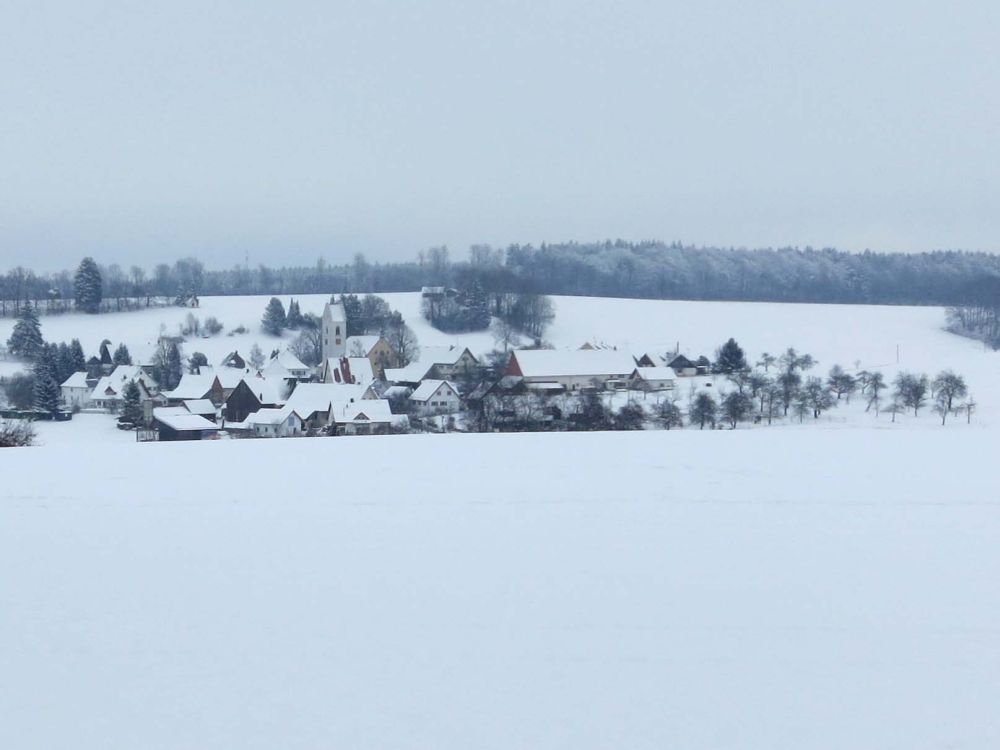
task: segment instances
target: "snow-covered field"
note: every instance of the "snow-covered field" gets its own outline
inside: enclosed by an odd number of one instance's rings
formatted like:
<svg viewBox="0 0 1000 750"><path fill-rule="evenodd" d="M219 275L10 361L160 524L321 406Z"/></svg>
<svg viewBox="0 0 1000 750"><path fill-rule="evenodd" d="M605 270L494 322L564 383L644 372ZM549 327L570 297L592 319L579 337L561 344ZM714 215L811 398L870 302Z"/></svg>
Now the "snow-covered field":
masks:
<svg viewBox="0 0 1000 750"><path fill-rule="evenodd" d="M821 375L834 363L884 368L889 381L898 367L932 374L949 367L965 375L980 406L970 427L959 419L942 429L934 415L878 422L857 404L837 410L817 424L710 431L573 434L433 435L139 445L100 415L79 415L70 423L38 425L43 447L0 453L0 748L544 748L993 749L1000 745L1000 482L990 460L999 447L1000 355L942 331L940 309L559 299L551 343L575 347L587 339L639 350L673 348L709 355L731 335L753 356L794 346L819 358ZM90 351L106 336L143 357L164 319L172 331L187 311L159 310L93 318L42 318L47 339L81 338ZM254 328L248 336L197 342L212 359L253 341L266 298L204 299L199 314ZM420 322L417 295L386 295L428 345L460 340L478 353L492 347L488 335L447 337ZM319 312L325 297L302 298L302 309Z"/></svg>
<svg viewBox="0 0 1000 750"><path fill-rule="evenodd" d="M1000 746L1000 500L983 433L968 431L748 431L416 436L181 444L56 446L0 454L0 746L12 748L656 748L899 748L994 748Z"/></svg>
<svg viewBox="0 0 1000 750"><path fill-rule="evenodd" d="M736 338L753 362L764 350L776 355L791 345L818 358L819 366L809 374L824 375L834 363L851 370L857 367L882 370L890 382L898 369L934 374L948 367L964 375L978 404L977 423L1000 425L1000 353L986 351L980 343L944 332L944 314L941 308L757 303L666 301L555 297L556 321L545 338L555 346L576 348L586 341L617 346L635 352L663 353L679 344L682 352L713 356L715 349L731 336ZM174 335L189 311L203 319L215 315L227 328L219 337L191 339L184 347L186 354L201 350L214 364L234 349L246 354L255 342L266 352L289 344L291 333L281 340L262 334L259 324L268 297L203 297L200 309L164 308L97 316L72 315L42 318L43 333L48 340L61 341L79 337L88 353L96 352L102 339L127 343L135 359L148 359L161 328ZM421 318L419 294L385 294L388 303L403 314L423 345L463 344L479 355L495 347L489 332L455 335L434 330ZM321 313L327 294L296 297L303 312ZM14 322L0 319L0 340L7 340ZM0 361L0 375L11 372L17 365ZM232 336L225 333L242 325L250 332ZM934 415L926 409L926 424L934 424ZM833 423L849 409L828 416ZM861 424L869 427L874 420L865 419Z"/></svg>

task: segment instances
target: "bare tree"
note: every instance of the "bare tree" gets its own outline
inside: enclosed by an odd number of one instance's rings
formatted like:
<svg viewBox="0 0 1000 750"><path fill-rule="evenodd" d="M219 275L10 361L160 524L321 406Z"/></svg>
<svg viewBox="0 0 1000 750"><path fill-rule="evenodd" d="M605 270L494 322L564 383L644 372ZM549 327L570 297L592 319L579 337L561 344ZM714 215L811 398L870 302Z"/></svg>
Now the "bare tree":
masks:
<svg viewBox="0 0 1000 750"><path fill-rule="evenodd" d="M252 346L249 353L249 362L254 369L259 370L265 365L265 356L259 345L255 342Z"/></svg>
<svg viewBox="0 0 1000 750"><path fill-rule="evenodd" d="M502 346L505 353L512 348L516 348L521 342L520 336L516 328L510 321L499 318L495 318L491 326L491 332L494 340L498 347Z"/></svg>
<svg viewBox="0 0 1000 750"><path fill-rule="evenodd" d="M929 383L926 375L915 375L910 373L900 372L894 381L895 389L895 397L903 406L914 409L914 416L917 416L920 408L925 405Z"/></svg>
<svg viewBox="0 0 1000 750"><path fill-rule="evenodd" d="M656 421L667 430L677 427L683 427L683 417L680 409L675 401L666 401L659 405L656 411Z"/></svg>

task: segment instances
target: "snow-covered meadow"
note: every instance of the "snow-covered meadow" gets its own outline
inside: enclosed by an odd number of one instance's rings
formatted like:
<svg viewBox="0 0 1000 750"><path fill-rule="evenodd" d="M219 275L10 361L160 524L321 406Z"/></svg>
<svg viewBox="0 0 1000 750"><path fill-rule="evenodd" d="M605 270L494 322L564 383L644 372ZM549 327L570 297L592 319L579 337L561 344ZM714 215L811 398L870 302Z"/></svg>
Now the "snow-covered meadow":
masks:
<svg viewBox="0 0 1000 750"><path fill-rule="evenodd" d="M941 309L556 299L557 319L547 338L558 347L594 341L637 350L673 348L709 355L731 335L753 356L793 346L819 359L818 375L834 364L934 373L947 367L964 374L979 405L971 426L958 419L942 429L932 413L892 425L854 406L836 410L815 425L711 431L406 436L135 445L99 414L41 427L42 447L0 453L0 747L63 748L631 748L994 748L1000 745L1000 482L989 458L998 451L1000 355L942 331ZM171 333L187 311L171 309L88 318L42 318L47 339L81 338L89 352L106 336L142 357L164 321ZM266 339L256 327L267 298L205 298L198 313L253 332L196 342L211 359ZM421 323L418 295L386 295L428 345L460 341L479 353L493 346L488 334L448 337ZM301 309L318 313L326 297L304 297Z"/></svg>
<svg viewBox="0 0 1000 750"><path fill-rule="evenodd" d="M1000 744L1000 593L1000 497L984 449L990 436L970 431L740 431L419 436L118 446L96 444L2 452L0 456L0 674L0 746L16 748L532 748L994 748Z"/></svg>

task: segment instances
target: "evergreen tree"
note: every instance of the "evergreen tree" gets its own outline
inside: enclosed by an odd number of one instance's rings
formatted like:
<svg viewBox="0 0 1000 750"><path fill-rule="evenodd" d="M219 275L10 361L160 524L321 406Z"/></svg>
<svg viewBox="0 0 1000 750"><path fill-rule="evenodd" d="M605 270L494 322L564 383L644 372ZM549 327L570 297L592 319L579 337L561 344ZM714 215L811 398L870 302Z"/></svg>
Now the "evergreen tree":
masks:
<svg viewBox="0 0 1000 750"><path fill-rule="evenodd" d="M713 368L715 373L728 375L749 369L743 349L737 343L734 338L730 338L718 351L716 355L716 361Z"/></svg>
<svg viewBox="0 0 1000 750"><path fill-rule="evenodd" d="M112 357L113 364L117 366L120 365L132 365L133 363L127 346L122 342L116 349Z"/></svg>
<svg viewBox="0 0 1000 750"><path fill-rule="evenodd" d="M283 329L287 326L286 315L284 307L280 300L276 297L272 297L267 305L264 316L262 320L262 328L265 333L274 336L280 336Z"/></svg>
<svg viewBox="0 0 1000 750"><path fill-rule="evenodd" d="M74 365L72 352L69 346L63 342L58 345L57 364L58 377L57 380L60 384L64 382L76 371Z"/></svg>
<svg viewBox="0 0 1000 750"><path fill-rule="evenodd" d="M364 335L366 333L361 301L356 295L350 294L345 294L340 297L346 318L346 336ZM335 297L330 302L336 302Z"/></svg>
<svg viewBox="0 0 1000 750"><path fill-rule="evenodd" d="M61 383L59 365L59 352L58 345L54 344L43 344L39 351L33 366L33 373L36 378L45 377L55 382L58 387Z"/></svg>
<svg viewBox="0 0 1000 750"><path fill-rule="evenodd" d="M11 354L29 361L35 361L44 346L39 320L33 306L26 304L21 310L11 335L6 344Z"/></svg>
<svg viewBox="0 0 1000 750"><path fill-rule="evenodd" d="M304 321L298 302L292 299L289 305L286 317L286 327L290 329L296 330L302 326Z"/></svg>
<svg viewBox="0 0 1000 750"><path fill-rule="evenodd" d="M76 305L78 310L89 313L98 313L103 296L103 285L100 271L95 261L89 257L85 257L81 262L74 276L74 294Z"/></svg>
<svg viewBox="0 0 1000 750"><path fill-rule="evenodd" d="M170 345L167 353L166 372L166 390L174 390L179 384L183 374L183 367L181 355L178 345L174 343Z"/></svg>
<svg viewBox="0 0 1000 750"><path fill-rule="evenodd" d="M79 339L73 338L69 345L70 354L71 372L78 372L86 370L86 357Z"/></svg>
<svg viewBox="0 0 1000 750"><path fill-rule="evenodd" d="M33 402L33 408L38 412L54 413L60 410L61 396L60 384L56 382L55 375L57 348L53 346L52 348L44 347L35 365L33 372L34 379Z"/></svg>
<svg viewBox="0 0 1000 750"><path fill-rule="evenodd" d="M489 328L491 321L491 314L489 298L481 283L477 280L473 285L468 296L469 324L469 330L485 330Z"/></svg>
<svg viewBox="0 0 1000 750"><path fill-rule="evenodd" d="M130 423L134 425L139 425L143 419L143 412L141 400L141 392L138 384L133 379L127 383L122 392L122 421Z"/></svg>

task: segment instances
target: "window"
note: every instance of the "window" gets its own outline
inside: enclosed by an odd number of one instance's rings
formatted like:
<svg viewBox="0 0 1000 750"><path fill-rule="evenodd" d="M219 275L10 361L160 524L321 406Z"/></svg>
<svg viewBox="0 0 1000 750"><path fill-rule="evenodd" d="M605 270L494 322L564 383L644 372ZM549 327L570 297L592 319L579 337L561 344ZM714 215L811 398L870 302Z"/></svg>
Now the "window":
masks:
<svg viewBox="0 0 1000 750"><path fill-rule="evenodd" d="M335 327L335 332L337 336L340 336L341 332L340 326L339 325Z"/></svg>

